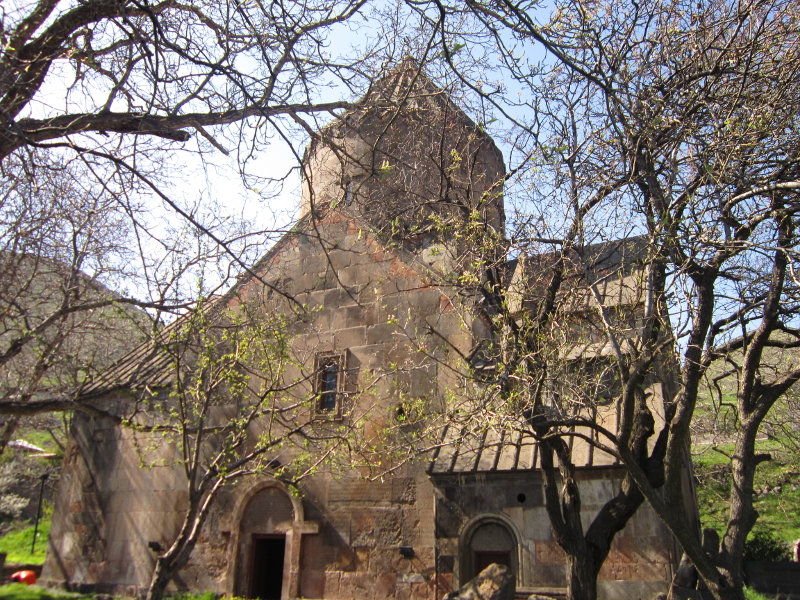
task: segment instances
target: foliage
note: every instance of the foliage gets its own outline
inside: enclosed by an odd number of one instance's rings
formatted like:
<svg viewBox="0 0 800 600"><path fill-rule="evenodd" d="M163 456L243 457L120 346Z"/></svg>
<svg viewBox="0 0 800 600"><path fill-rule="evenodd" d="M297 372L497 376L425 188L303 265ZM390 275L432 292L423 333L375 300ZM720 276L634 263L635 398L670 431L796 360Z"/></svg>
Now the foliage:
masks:
<svg viewBox="0 0 800 600"><path fill-rule="evenodd" d="M762 463L757 469L753 485L755 493L753 505L759 516L756 527L772 531L784 543L790 543L800 538L800 516L796 509L800 502L800 477L797 458L794 452L787 452L786 446L778 440L761 440L756 443L756 452L772 454L772 460ZM704 527L712 527L722 534L727 523L731 482L731 471L729 455L733 449L733 444L717 444L718 452L707 446L695 445L694 470L698 483L696 487L701 520Z"/></svg>
<svg viewBox="0 0 800 600"><path fill-rule="evenodd" d="M762 529L761 528L752 530L745 544L743 559L747 561L787 561L791 560L791 553L787 544L777 538L772 530Z"/></svg>
<svg viewBox="0 0 800 600"><path fill-rule="evenodd" d="M17 465L11 462L5 462L0 465L0 522L12 520L16 519L28 502L27 500L10 491L13 484L17 481L17 477L16 473Z"/></svg>
<svg viewBox="0 0 800 600"><path fill-rule="evenodd" d="M744 597L748 600L773 600L773 596L767 596L745 586L744 591Z"/></svg>
<svg viewBox="0 0 800 600"><path fill-rule="evenodd" d="M597 326L593 341L605 343L620 386L615 395L620 418L616 434L598 433L628 468L628 474L678 539L715 598L743 598L741 558L746 538L756 519L751 493L757 465L767 458L753 454L754 442L771 409L782 403L800 375L793 351L800 346L800 289L793 275L800 261L800 236L796 228L800 205L800 136L794 125L800 112L800 84L793 73L800 60L796 5L793 1L728 3L667 0L642 5L613 1L599 4L568 0L558 1L544 26L532 2L469 3L469 10L479 14L522 90L514 106L518 127L533 139L522 159L531 163L531 182L546 181L547 208L522 221L530 228L511 239L538 240L553 256L532 296L531 320L517 334L518 321L502 311L503 297L493 303L495 331L503 333L496 371L514 379L536 416L539 390L545 389L551 357L559 357L555 324L565 323L569 303L562 282L573 273L563 265L569 262L589 280L585 285ZM706 376L722 397L732 397L738 425L731 454L730 505L719 561L706 552L684 502L685 460L696 408ZM627 330L592 286L591 243L635 234L643 236L641 310ZM605 540L590 540L592 528L584 535L575 491L568 484L572 467L563 446L556 461L566 484L549 496L548 512L558 539L573 564L594 561ZM664 363L677 379L664 382L667 404L657 420L639 394L648 378L653 378L660 348L667 354ZM578 420L559 391L554 418L547 414L547 402L542 402L540 435L561 436ZM595 596L585 569L567 595L588 598ZM483 98L501 110L502 94L484 93ZM444 31L448 20L441 11L430 18ZM592 406L571 390L575 405ZM452 2L451 20L465 12ZM534 48L545 52L541 61L530 58ZM643 439L661 439L643 451ZM662 415L670 425L656 426Z"/></svg>
<svg viewBox="0 0 800 600"><path fill-rule="evenodd" d="M211 592L186 592L171 596L171 600L219 600L221 595ZM233 596L225 596L232 600L236 600L237 597Z"/></svg>

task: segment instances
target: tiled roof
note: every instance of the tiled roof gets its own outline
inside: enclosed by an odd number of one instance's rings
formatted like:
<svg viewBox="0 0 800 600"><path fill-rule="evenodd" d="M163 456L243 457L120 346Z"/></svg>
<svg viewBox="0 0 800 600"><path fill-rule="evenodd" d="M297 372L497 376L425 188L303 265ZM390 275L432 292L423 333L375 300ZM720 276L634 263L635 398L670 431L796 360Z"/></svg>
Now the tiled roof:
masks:
<svg viewBox="0 0 800 600"><path fill-rule="evenodd" d="M190 313L187 313L160 331L155 338L136 347L118 361L110 368L94 375L83 387L80 392L81 397L95 396L117 390L140 391L147 389L155 389L167 387L171 384L173 374L172 357L163 349L186 323ZM221 297L215 297L205 303L204 310L209 311L216 309Z"/></svg>
<svg viewBox="0 0 800 600"><path fill-rule="evenodd" d="M428 475L439 475L497 472L509 472L541 468L539 445L532 435L523 429L514 427L504 428L487 427L480 431L467 432L461 425L449 424L444 427L440 444L434 450L427 468ZM609 466L617 464L614 457L592 446L584 440L572 437L571 441L573 462L577 467L592 466ZM589 436L589 429L584 432Z"/></svg>

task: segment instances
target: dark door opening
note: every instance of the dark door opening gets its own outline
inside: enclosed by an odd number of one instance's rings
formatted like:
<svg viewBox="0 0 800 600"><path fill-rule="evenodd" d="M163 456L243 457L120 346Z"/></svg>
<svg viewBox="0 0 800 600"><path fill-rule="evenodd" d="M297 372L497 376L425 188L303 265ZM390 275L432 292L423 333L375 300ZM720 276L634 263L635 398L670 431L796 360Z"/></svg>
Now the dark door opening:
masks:
<svg viewBox="0 0 800 600"><path fill-rule="evenodd" d="M251 575L250 598L259 598L265 600L280 600L282 590L285 549L285 536L271 536L254 534L252 541L253 553Z"/></svg>
<svg viewBox="0 0 800 600"><path fill-rule="evenodd" d="M513 570L510 553L506 551L475 551L474 555L475 565L475 575L478 574L491 564L495 563L506 566Z"/></svg>

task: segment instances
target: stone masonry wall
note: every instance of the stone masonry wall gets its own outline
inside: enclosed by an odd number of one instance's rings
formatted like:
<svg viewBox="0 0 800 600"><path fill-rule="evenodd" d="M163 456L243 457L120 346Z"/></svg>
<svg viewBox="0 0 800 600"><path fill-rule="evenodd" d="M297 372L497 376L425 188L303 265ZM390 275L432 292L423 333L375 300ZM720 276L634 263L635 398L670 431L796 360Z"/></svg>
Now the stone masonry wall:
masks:
<svg viewBox="0 0 800 600"><path fill-rule="evenodd" d="M541 475L535 471L436 477L436 527L438 559L440 577L449 579L456 588L473 576L468 559L469 534L483 521L497 521L511 533L517 544L517 589L525 594L566 588L566 556L553 538L544 503ZM606 600L629 598L648 599L667 589L676 559L673 540L648 504L644 505L614 540L610 554L601 570L598 582L598 597ZM621 481L621 470L610 468L586 468L576 470L582 500L584 527L588 526L595 514L612 495Z"/></svg>
<svg viewBox="0 0 800 600"><path fill-rule="evenodd" d="M285 373L286 382L297 384L284 400L301 406L295 418L310 421L315 409L314 383L315 356L333 350L347 356L342 410L333 418L324 416L309 427L355 426L357 438L380 447L380 435L396 424L398 406L415 399L434 400L452 386L450 370L436 367L452 360L451 347L467 353L474 344L455 308L458 300L430 284L425 265L399 249L384 247L358 220L333 210L310 229L289 236L254 270L293 299L272 292L258 280L244 280L227 299L231 306L247 302L268 314L288 314L294 364ZM173 465L175 448L137 433L78 415L66 459L44 579L70 588L136 595L147 586L156 556L147 544L153 540L166 547L179 529L185 507L183 474ZM415 600L437 596L434 573L433 496L430 482L418 467L407 467L396 476L388 476L384 482L367 482L351 471L337 477L319 474L301 483L305 524L296 524L291 542L299 564L287 567L285 597L294 585L302 597ZM225 490L218 500L189 563L175 580L175 588L230 593L245 591L241 567L249 557L241 556L238 524L232 521L241 509L244 484ZM299 450L288 443L275 458L290 465ZM146 449L146 463L170 465L143 469L140 452ZM403 545L414 549L414 557L404 558L398 549ZM301 316L292 311L295 300L307 310ZM434 325L444 339L425 334Z"/></svg>

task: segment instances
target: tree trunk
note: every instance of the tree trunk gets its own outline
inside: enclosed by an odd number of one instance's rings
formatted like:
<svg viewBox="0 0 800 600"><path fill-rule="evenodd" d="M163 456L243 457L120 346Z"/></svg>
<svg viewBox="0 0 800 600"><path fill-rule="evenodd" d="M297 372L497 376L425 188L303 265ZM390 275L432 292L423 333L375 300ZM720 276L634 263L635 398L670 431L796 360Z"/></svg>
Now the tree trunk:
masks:
<svg viewBox="0 0 800 600"><path fill-rule="evenodd" d="M146 596L146 600L162 600L167 586L173 578L176 568L168 566L169 559L162 557L158 557L156 564Z"/></svg>
<svg viewBox="0 0 800 600"><path fill-rule="evenodd" d="M19 421L19 417L15 416L12 416L5 422L2 434L0 434L0 455L2 455L11 440L11 438L16 431Z"/></svg>
<svg viewBox="0 0 800 600"><path fill-rule="evenodd" d="M762 461L755 454L755 441L762 418L742 419L741 427L732 458L732 480L728 526L722 541L720 561L733 587L742 588L744 579L742 561L745 541L759 515L753 506L753 482L757 465Z"/></svg>
<svg viewBox="0 0 800 600"><path fill-rule="evenodd" d="M598 573L594 567L594 564L589 551L580 554L568 555L567 562L567 575L568 579L567 600L596 600L597 596L597 588L596 583Z"/></svg>

